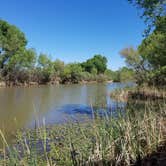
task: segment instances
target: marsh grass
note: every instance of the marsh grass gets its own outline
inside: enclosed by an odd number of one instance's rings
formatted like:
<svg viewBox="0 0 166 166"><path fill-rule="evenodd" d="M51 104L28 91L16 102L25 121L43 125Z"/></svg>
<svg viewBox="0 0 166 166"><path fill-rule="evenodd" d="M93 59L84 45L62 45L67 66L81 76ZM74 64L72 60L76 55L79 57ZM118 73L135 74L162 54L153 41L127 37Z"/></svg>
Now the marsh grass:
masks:
<svg viewBox="0 0 166 166"><path fill-rule="evenodd" d="M150 101L151 99L151 101L160 99L162 100L166 100L166 87L158 88L151 86L152 87L144 86L138 86L134 87L126 87L121 89L117 89L113 91L110 95L111 98L119 101L126 102L129 100L137 100L141 101L140 100L144 101L148 100Z"/></svg>
<svg viewBox="0 0 166 166"><path fill-rule="evenodd" d="M64 166L77 165L132 165L139 159L143 158L154 151L166 141L166 104L163 100L161 105L159 102L155 108L149 100L141 107L136 104L129 104L125 113L119 112L118 116L105 118L97 117L91 121L89 121L82 123L77 122L64 124L65 125L46 126L43 119L43 126L37 127L33 130L19 131L16 134L15 144L9 146L2 131L0 129L0 136L4 146L1 151L0 160L0 165L16 165L27 166L32 165L49 166L60 165Z"/></svg>

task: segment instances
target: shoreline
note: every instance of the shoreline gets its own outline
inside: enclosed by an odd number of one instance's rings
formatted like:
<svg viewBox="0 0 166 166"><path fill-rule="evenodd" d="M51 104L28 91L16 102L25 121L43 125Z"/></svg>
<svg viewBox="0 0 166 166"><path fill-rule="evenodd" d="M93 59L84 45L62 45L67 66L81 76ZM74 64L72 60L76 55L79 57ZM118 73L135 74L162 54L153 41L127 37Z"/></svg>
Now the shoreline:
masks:
<svg viewBox="0 0 166 166"><path fill-rule="evenodd" d="M38 127L33 130L22 131L18 131L15 136L16 139L11 146L4 142L4 143L8 148L0 153L2 156L6 155L6 162L10 161L13 165L12 155L16 156L18 166L20 163L20 159L26 163L38 156L37 161L39 166L42 163L47 163L45 158L49 157L51 163L55 163L57 165L71 165L74 161L78 165L80 163L90 165L91 163L102 164L108 163L113 165L118 164L123 165L133 165L131 164L139 165L139 163L151 163L155 160L161 163L160 159L165 157L166 151L164 147L166 139L164 126L165 120L165 107L160 107L157 113L150 103L146 103L150 111L141 109L144 113L137 111L131 113L130 111L126 113L127 118L125 118L119 114L119 116L115 118L111 117L105 121L105 119L96 119L91 123L74 123L62 125L54 125L49 127L44 125L38 128ZM0 137L3 136L0 129ZM0 158L0 163L4 159ZM116 159L120 157L120 161Z"/></svg>
<svg viewBox="0 0 166 166"><path fill-rule="evenodd" d="M154 87L148 88L150 87L143 87L135 86L137 87L128 88L118 89L110 93L110 97L118 101L127 102L129 100L143 100L143 101L159 99L165 99L166 97L166 89L162 88L162 90L160 89L158 89Z"/></svg>
<svg viewBox="0 0 166 166"><path fill-rule="evenodd" d="M25 88L36 87L44 86L51 85L49 86L58 85L79 85L90 84L94 84L98 83L96 84L105 83L114 83L114 81L110 80L101 82L97 81L81 81L77 83L70 83L72 82L64 83L53 83L49 82L44 84L35 82L31 82L28 84L20 83L16 85L6 85L6 83L2 81L0 83L0 89L3 88L8 88L21 87Z"/></svg>

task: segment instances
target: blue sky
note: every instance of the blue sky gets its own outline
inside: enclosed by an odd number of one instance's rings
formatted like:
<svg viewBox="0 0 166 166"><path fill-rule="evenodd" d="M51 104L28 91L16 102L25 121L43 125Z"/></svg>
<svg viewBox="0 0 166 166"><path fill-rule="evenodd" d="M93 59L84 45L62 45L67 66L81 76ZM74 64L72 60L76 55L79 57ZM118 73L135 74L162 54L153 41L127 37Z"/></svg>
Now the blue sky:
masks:
<svg viewBox="0 0 166 166"><path fill-rule="evenodd" d="M142 34L145 27L144 23L139 17L138 11L132 5L128 4L127 0L4 0L0 0L1 7L0 12L0 18L8 21L8 22L17 26L24 32L28 40L28 47L32 47L36 49L37 53L43 52L49 55L53 60L57 58L65 61L66 63L78 61L80 62L92 57L95 54L101 54L107 57L108 61L108 68L115 70L125 65L124 60L120 57L119 52L122 48L133 45L134 46L138 46L142 39Z"/></svg>

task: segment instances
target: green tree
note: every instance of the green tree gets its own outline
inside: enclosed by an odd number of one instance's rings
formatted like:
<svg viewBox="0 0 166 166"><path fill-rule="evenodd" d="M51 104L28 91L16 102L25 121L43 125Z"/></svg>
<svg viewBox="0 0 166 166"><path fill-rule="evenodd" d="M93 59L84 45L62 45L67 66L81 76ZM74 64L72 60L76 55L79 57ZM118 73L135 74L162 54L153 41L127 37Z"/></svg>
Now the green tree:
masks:
<svg viewBox="0 0 166 166"><path fill-rule="evenodd" d="M93 59L92 60L94 65L97 70L98 74L102 74L101 73L103 74L107 68L107 61L106 57L99 55L95 55Z"/></svg>
<svg viewBox="0 0 166 166"><path fill-rule="evenodd" d="M90 59L89 59L85 62L81 64L85 71L90 72L88 73L92 73L94 70L95 69L97 70L97 74L103 74L104 72L107 68L107 61L106 57L105 57L101 55L94 55L94 57Z"/></svg>
<svg viewBox="0 0 166 166"><path fill-rule="evenodd" d="M135 78L138 84L142 84L142 83L147 81L148 78L147 77L148 73L150 69L149 63L145 57L140 54L138 50L133 48L134 47L127 47L129 48L125 48L120 51L121 56L125 58L125 61L129 68L133 70L135 73Z"/></svg>
<svg viewBox="0 0 166 166"><path fill-rule="evenodd" d="M18 82L24 82L29 80L30 74L30 70L35 67L36 59L36 54L34 49L26 49L27 40L26 39L24 33L19 30L16 26L10 24L3 20L0 20L0 68L1 74L6 81L7 82L12 82L15 84Z"/></svg>
<svg viewBox="0 0 166 166"><path fill-rule="evenodd" d="M12 25L11 25L5 21L4 20L0 20L0 67L1 69L4 68L4 65L7 64L11 57L14 56L19 53L23 50L24 50L27 43L27 41L23 32L20 31L16 26Z"/></svg>
<svg viewBox="0 0 166 166"><path fill-rule="evenodd" d="M119 76L120 82L124 82L133 81L134 79L134 74L133 70L126 67L124 67L120 69L119 72Z"/></svg>
<svg viewBox="0 0 166 166"><path fill-rule="evenodd" d="M85 71L91 73L93 68L95 68L95 67L91 59L86 60L88 61L82 63L81 65L84 70Z"/></svg>
<svg viewBox="0 0 166 166"><path fill-rule="evenodd" d="M106 78L109 80L114 80L114 74L115 72L109 69L107 69L106 71L105 69L104 75L108 77Z"/></svg>
<svg viewBox="0 0 166 166"><path fill-rule="evenodd" d="M51 63L51 61L46 54L41 53L38 58L38 65L43 68L44 68L48 67Z"/></svg>
<svg viewBox="0 0 166 166"><path fill-rule="evenodd" d="M166 65L166 16L159 18L156 23L156 27L153 33L148 36L148 37L144 39L139 47L139 51L142 56L147 59L154 69L162 67Z"/></svg>
<svg viewBox="0 0 166 166"><path fill-rule="evenodd" d="M40 79L40 83L46 83L50 81L51 79L51 75L52 75L54 71L54 67L52 62L48 57L46 54L41 53L38 58L38 72L42 74L39 75Z"/></svg>
<svg viewBox="0 0 166 166"><path fill-rule="evenodd" d="M67 65L66 65L63 72L61 76L62 80L62 83L77 83L81 80L82 72L82 68L80 64L78 63L71 63Z"/></svg>
<svg viewBox="0 0 166 166"><path fill-rule="evenodd" d="M54 72L56 75L57 76L61 76L59 75L63 72L65 64L64 63L64 62L58 59L56 59L53 63Z"/></svg>
<svg viewBox="0 0 166 166"><path fill-rule="evenodd" d="M165 78L166 68L166 16L162 16L164 17L160 17L156 22L156 27L153 33L151 34L146 38L143 41L139 47L139 51L142 56L148 61L151 66L151 70L149 76L149 83L156 85L162 85L166 84Z"/></svg>
<svg viewBox="0 0 166 166"><path fill-rule="evenodd" d="M21 49L18 51L9 59L7 64L6 65L10 70L11 68L11 70L15 68L19 70L20 70L24 69L29 70L33 68L36 62L36 53L34 49L25 49L21 50Z"/></svg>
<svg viewBox="0 0 166 166"><path fill-rule="evenodd" d="M14 82L29 82L30 80L31 75L31 71L34 69L36 61L36 53L34 49L25 49L23 50L19 50L21 51L11 57L8 62L6 66L5 65L5 70L9 71L8 72L8 77L11 79L8 79Z"/></svg>
<svg viewBox="0 0 166 166"><path fill-rule="evenodd" d="M142 60L143 59L145 63L146 61L146 67L142 65L149 70L145 71L147 77L146 81L150 84L157 85L165 85L166 83L165 75L166 73L166 22L166 0L127 0L129 1L141 9L142 13L142 17L146 18L145 19L145 21L148 25L148 30L146 33L146 37L142 42L138 49L139 54ZM153 26L153 32L149 33L152 28ZM141 78L142 73L140 71L139 73Z"/></svg>
<svg viewBox="0 0 166 166"><path fill-rule="evenodd" d="M112 74L112 77L114 82L120 82L121 81L120 78L120 71L118 69L116 72L115 70Z"/></svg>
<svg viewBox="0 0 166 166"><path fill-rule="evenodd" d="M148 26L149 27L145 30L145 34L149 34L150 31L153 26L155 26L156 21L159 17L164 16L166 15L166 0L127 0L135 6L140 9L141 13L141 18L144 18L145 22Z"/></svg>

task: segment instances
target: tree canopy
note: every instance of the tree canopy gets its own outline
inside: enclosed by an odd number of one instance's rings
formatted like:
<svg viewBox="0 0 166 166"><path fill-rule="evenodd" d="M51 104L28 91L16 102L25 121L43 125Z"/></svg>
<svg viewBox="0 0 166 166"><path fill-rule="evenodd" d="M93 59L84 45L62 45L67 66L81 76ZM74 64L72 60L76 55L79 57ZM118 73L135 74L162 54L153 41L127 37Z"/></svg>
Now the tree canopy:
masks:
<svg viewBox="0 0 166 166"><path fill-rule="evenodd" d="M36 82L41 84L46 83L52 82L53 83L58 81L61 83L66 83L70 82L73 83L77 83L82 80L89 81L105 80L104 74L107 68L107 57L97 54L91 58L84 62L80 63L72 63L66 64L62 61L58 59L52 60L47 54L43 53L37 54L35 50L31 48L27 48L27 40L24 34L18 27L14 26L3 20L0 20L0 79L8 83L16 84L25 82L29 83L30 82Z"/></svg>
<svg viewBox="0 0 166 166"><path fill-rule="evenodd" d="M137 81L139 84L146 83L151 84L156 86L165 85L166 83L166 29L166 1L164 0L133 0L129 0L130 2L135 4L137 6L142 9L143 13L142 16L145 17L146 21L150 20L153 24L150 25L153 26L153 31L147 35L137 49L130 47L123 49L120 53L124 58L125 56L125 60L129 67L133 69L135 72L135 77Z"/></svg>
<svg viewBox="0 0 166 166"><path fill-rule="evenodd" d="M4 20L0 20L0 68L3 68L5 64L9 61L12 56L20 54L21 50L24 50L27 43L27 41L23 32L20 31L16 26L12 25L11 25L5 21Z"/></svg>
<svg viewBox="0 0 166 166"><path fill-rule="evenodd" d="M144 18L145 22L148 26L148 27L145 31L146 34L150 34L149 33L151 29L151 27L155 26L156 20L158 20L158 18L166 15L166 0L127 0L131 3L139 9L140 9L141 13L141 17Z"/></svg>
<svg viewBox="0 0 166 166"><path fill-rule="evenodd" d="M82 63L82 67L83 67L85 71L90 72L94 72L94 70L96 70L98 74L104 73L104 72L107 68L107 60L105 56L99 55L94 55L94 57L90 59L89 58L86 62Z"/></svg>

